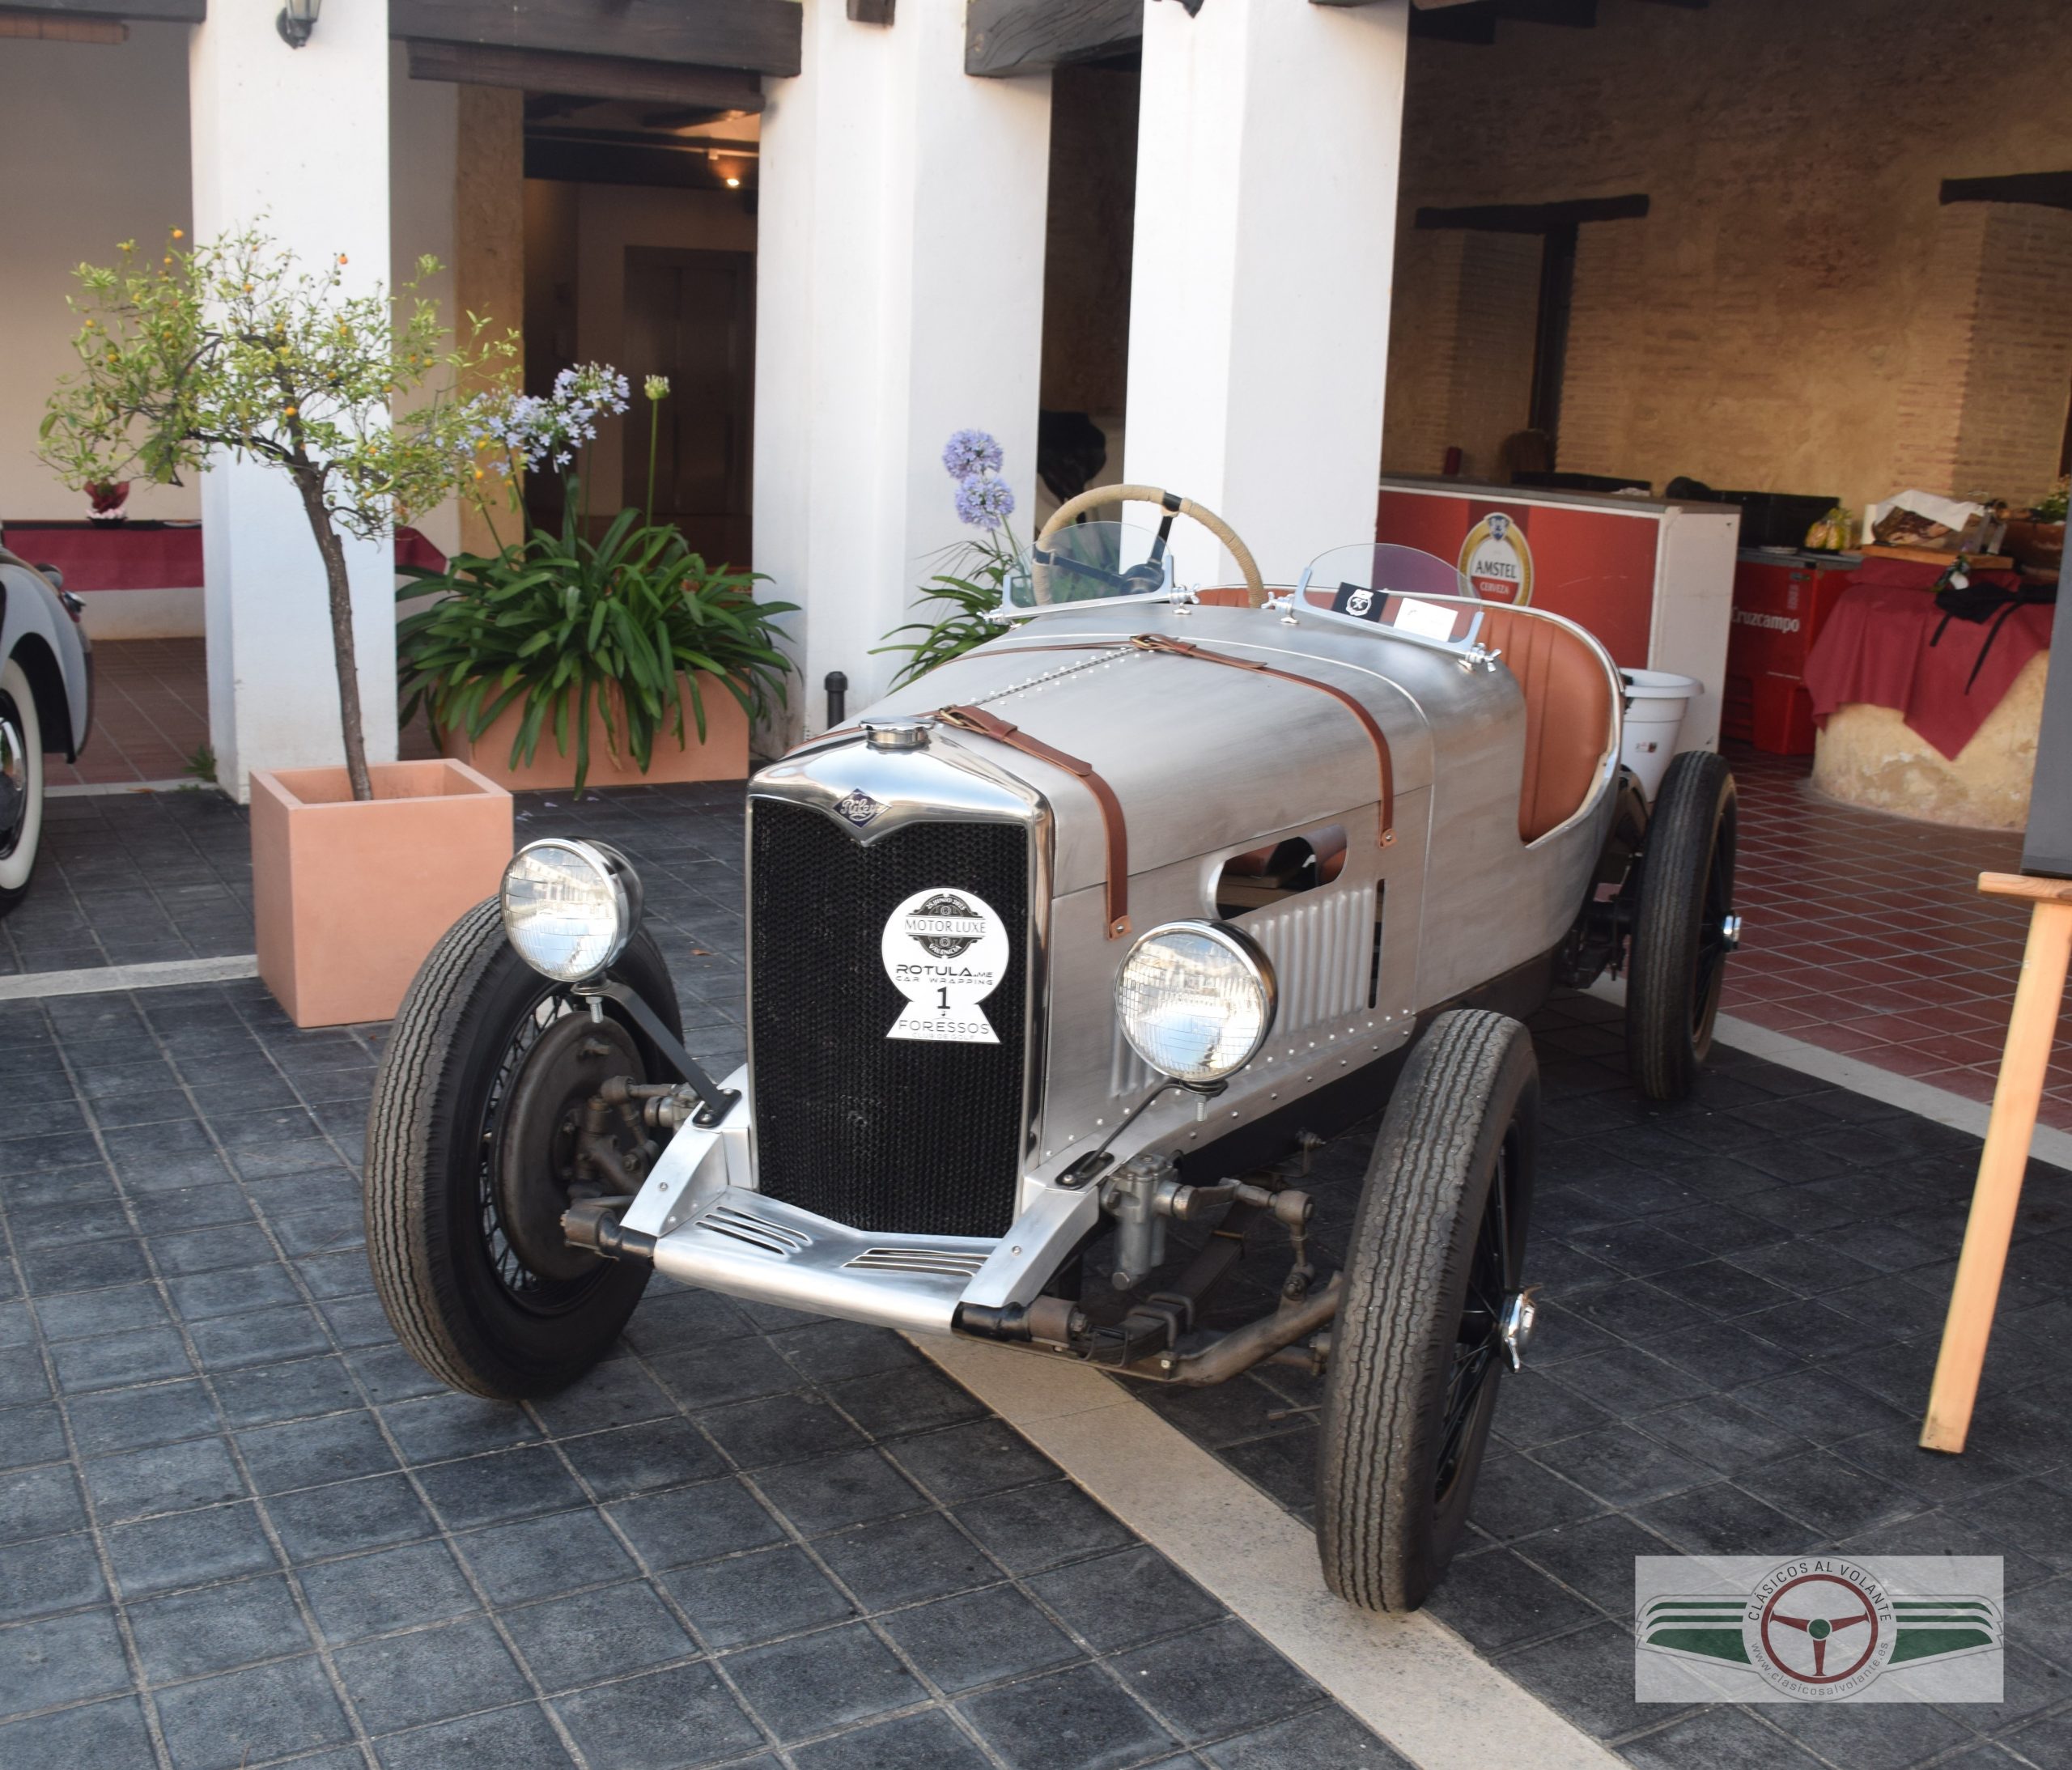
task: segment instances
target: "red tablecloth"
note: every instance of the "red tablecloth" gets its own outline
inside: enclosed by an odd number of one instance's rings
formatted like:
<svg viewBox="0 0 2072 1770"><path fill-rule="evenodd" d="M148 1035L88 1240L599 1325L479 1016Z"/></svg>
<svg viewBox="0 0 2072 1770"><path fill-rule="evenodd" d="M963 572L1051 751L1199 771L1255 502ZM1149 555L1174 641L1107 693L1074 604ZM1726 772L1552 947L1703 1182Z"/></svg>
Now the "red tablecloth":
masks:
<svg viewBox="0 0 2072 1770"><path fill-rule="evenodd" d="M79 592L173 588L201 586L203 582L202 533L199 527L19 523L8 523L0 532L0 542L33 564L53 564L64 573L66 588ZM414 528L397 529L394 538L397 565L422 565L436 571L444 568L445 557Z"/></svg>
<svg viewBox="0 0 2072 1770"><path fill-rule="evenodd" d="M2029 660L2050 646L2054 609L2048 606L2020 606L2000 625L1975 682L1966 687L1998 615L1981 624L1951 619L1934 645L1930 643L1945 618L1930 592L1940 573L1936 567L1906 561L1866 559L1836 605L1806 661L1803 681L1819 722L1845 702L1867 702L1898 710L1910 728L1953 760L1999 703ZM2019 580L2012 572L1974 572L1973 579L2014 587Z"/></svg>

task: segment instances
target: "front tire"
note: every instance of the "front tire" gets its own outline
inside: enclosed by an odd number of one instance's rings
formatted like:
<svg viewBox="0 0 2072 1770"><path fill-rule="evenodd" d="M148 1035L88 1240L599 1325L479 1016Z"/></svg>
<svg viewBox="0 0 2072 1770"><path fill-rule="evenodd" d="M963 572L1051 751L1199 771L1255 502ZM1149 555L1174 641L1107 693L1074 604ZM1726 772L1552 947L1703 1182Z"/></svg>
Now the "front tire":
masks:
<svg viewBox="0 0 2072 1770"><path fill-rule="evenodd" d="M1628 1074L1649 1099L1675 1101L1690 1093L1710 1049L1728 957L1735 944L1731 923L1738 820L1737 787L1727 762L1716 753L1691 750L1674 758L1647 826L1630 957L1626 1013Z"/></svg>
<svg viewBox="0 0 2072 1770"><path fill-rule="evenodd" d="M39 854L45 790L43 739L33 689L19 663L10 657L0 669L0 917L14 910L26 897Z"/></svg>
<svg viewBox="0 0 2072 1770"><path fill-rule="evenodd" d="M558 1066L571 1101L630 1060L652 1080L664 1073L661 1059L609 1004L593 1051L567 1037L568 1017L588 1009L525 964L505 940L496 899L472 909L442 938L415 978L391 1031L369 1111L365 1178L366 1237L375 1286L399 1340L428 1372L454 1388L495 1399L514 1400L551 1394L581 1376L610 1349L639 1301L652 1271L645 1263L605 1260L560 1243L553 1140L565 1116L558 1099L540 1105L540 1078L528 1057ZM677 997L664 960L647 933L637 932L609 974L636 990L673 1033L681 1029Z"/></svg>
<svg viewBox="0 0 2072 1770"><path fill-rule="evenodd" d="M1539 1085L1530 1035L1518 1021L1493 1012L1461 1010L1438 1016L1414 1049L1387 1107L1354 1225L1343 1301L1331 1333L1318 1463L1318 1548L1327 1583L1339 1597L1369 1610L1402 1611L1420 1606L1448 1562L1464 1529L1506 1359L1504 1313L1518 1297L1531 1189Z"/></svg>

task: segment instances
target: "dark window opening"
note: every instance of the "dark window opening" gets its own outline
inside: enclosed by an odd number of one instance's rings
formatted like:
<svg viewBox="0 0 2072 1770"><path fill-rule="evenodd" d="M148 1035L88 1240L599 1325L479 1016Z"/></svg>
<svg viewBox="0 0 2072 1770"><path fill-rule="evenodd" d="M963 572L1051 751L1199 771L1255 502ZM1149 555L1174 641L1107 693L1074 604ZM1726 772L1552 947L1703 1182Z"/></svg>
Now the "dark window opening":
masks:
<svg viewBox="0 0 2072 1770"><path fill-rule="evenodd" d="M1528 427L1548 438L1551 451L1558 450L1561 400L1573 301L1578 236L1577 225L1573 223L1548 229L1543 240Z"/></svg>
<svg viewBox="0 0 2072 1770"><path fill-rule="evenodd" d="M1225 864L1214 892L1218 915L1231 919L1333 881L1344 868L1348 839L1343 825L1331 825L1230 857Z"/></svg>
<svg viewBox="0 0 2072 1770"><path fill-rule="evenodd" d="M1366 1006L1371 1010L1379 1005L1385 904L1386 881L1378 882L1375 889L1374 915Z"/></svg>

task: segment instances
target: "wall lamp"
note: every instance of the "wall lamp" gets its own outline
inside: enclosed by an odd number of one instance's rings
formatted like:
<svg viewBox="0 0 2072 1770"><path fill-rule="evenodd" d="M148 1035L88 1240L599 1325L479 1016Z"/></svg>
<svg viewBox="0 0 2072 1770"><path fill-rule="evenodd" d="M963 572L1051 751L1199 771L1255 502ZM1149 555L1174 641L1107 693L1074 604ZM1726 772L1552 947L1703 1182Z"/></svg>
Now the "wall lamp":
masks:
<svg viewBox="0 0 2072 1770"><path fill-rule="evenodd" d="M277 19L277 28L280 36L291 48L299 49L305 45L313 33L321 9L321 0L287 0Z"/></svg>

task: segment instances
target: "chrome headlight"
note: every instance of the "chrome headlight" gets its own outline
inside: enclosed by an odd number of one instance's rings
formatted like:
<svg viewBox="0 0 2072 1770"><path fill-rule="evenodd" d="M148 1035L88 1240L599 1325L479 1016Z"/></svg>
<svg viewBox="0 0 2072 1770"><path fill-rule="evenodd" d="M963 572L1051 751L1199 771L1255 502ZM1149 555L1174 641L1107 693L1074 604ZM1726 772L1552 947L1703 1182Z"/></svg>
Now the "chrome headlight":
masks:
<svg viewBox="0 0 2072 1770"><path fill-rule="evenodd" d="M547 978L566 983L579 983L601 973L622 952L639 921L640 889L637 876L624 855L605 844L563 838L547 838L530 843L519 851L505 869L500 894L502 919L507 939L525 962Z"/></svg>
<svg viewBox="0 0 2072 1770"><path fill-rule="evenodd" d="M1116 987L1117 1009L1123 1034L1134 1051L1153 1069L1184 1083L1200 1084L1221 1080L1256 1056L1270 1033L1276 1006L1276 987L1271 961L1248 935L1226 923L1187 920L1161 924L1139 938L1123 965Z"/></svg>

